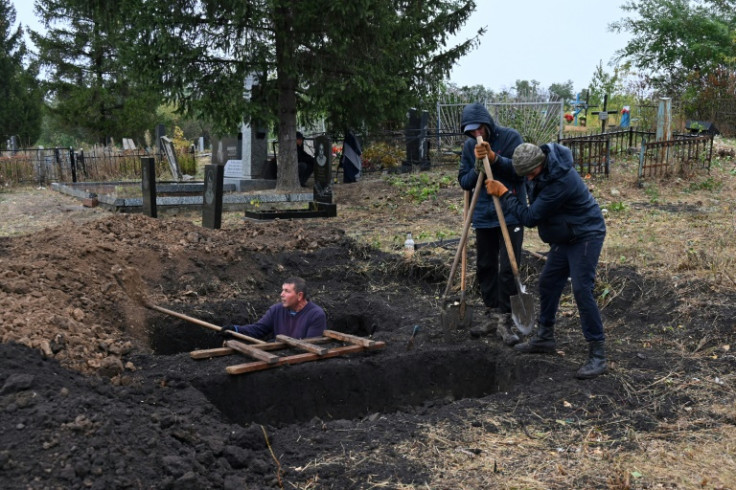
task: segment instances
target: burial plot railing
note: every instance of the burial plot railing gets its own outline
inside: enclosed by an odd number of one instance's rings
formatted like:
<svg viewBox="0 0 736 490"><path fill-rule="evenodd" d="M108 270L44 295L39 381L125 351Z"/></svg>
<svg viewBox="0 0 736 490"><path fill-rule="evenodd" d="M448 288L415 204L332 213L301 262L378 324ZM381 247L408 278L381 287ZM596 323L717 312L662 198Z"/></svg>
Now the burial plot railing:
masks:
<svg viewBox="0 0 736 490"><path fill-rule="evenodd" d="M582 176L593 175L603 175L608 176L610 167L610 142L609 138L603 135L588 137L580 137L560 140L560 143L570 149L573 155L573 160L577 170Z"/></svg>
<svg viewBox="0 0 736 490"><path fill-rule="evenodd" d="M76 151L72 148L41 148L37 149L4 150L0 151L0 179L7 184L33 184L44 185L51 182L101 182L115 180L139 179L141 171L140 159L144 156L155 156L157 163L157 175L165 174L169 171L164 158L159 154L152 155L144 150L130 150L118 151L105 148L96 148L86 151L82 150Z"/></svg>
<svg viewBox="0 0 736 490"><path fill-rule="evenodd" d="M672 140L662 141L643 142L641 146L638 175L639 179L650 177L663 177L671 175L681 175L686 177L703 170L709 171L712 159L713 147L713 134L709 135L674 135Z"/></svg>

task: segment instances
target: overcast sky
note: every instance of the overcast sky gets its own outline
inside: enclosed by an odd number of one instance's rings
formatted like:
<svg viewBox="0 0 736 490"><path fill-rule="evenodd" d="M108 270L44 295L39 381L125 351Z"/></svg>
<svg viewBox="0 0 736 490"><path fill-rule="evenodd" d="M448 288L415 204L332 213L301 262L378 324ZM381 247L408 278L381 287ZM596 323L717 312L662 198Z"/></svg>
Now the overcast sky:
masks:
<svg viewBox="0 0 736 490"><path fill-rule="evenodd" d="M572 79L574 91L578 92L588 86L598 64L602 62L605 71L612 74L613 68L609 64L617 50L622 48L627 44L628 33L617 34L609 32L607 25L630 15L619 8L628 0L476 0L477 8L453 44L469 37L482 26L487 26L487 33L482 37L480 47L465 56L452 72L450 82L460 86L481 85L495 91L513 87L517 80L537 80L544 89L555 83L565 83ZM37 30L40 25L33 14L33 0L14 0L18 21Z"/></svg>
<svg viewBox="0 0 736 490"><path fill-rule="evenodd" d="M488 32L482 37L480 47L465 56L452 72L450 81L460 86L482 85L495 91L513 87L517 80L537 80L544 89L555 83L565 83L572 79L574 91L580 91L588 86L599 63L603 64L604 72L613 73L613 66L608 66L616 51L626 45L630 33L615 34L608 31L608 24L633 15L620 9L627 0L476 0L478 6L457 39L466 39L481 27L486 26Z"/></svg>

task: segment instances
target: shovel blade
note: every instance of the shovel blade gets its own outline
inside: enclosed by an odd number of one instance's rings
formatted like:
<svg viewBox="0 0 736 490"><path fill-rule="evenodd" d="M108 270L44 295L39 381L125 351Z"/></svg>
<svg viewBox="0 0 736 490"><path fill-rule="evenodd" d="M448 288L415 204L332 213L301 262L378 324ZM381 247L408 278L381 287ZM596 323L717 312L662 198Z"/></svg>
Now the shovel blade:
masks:
<svg viewBox="0 0 736 490"><path fill-rule="evenodd" d="M522 334L527 335L532 332L535 322L535 310L533 296L525 293L521 293L510 297L513 321L516 327Z"/></svg>
<svg viewBox="0 0 736 490"><path fill-rule="evenodd" d="M473 310L469 305L460 303L447 305L442 311L442 315L441 316L443 328L451 330L469 328L472 324Z"/></svg>

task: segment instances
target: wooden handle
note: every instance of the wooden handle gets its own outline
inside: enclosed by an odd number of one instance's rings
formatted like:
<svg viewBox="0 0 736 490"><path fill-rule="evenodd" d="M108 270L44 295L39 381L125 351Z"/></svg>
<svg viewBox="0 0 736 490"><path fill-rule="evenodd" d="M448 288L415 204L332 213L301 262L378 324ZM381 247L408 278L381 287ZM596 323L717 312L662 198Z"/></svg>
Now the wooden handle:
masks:
<svg viewBox="0 0 736 490"><path fill-rule="evenodd" d="M465 221L459 245L453 262L448 280L441 302L444 303L452 284L462 252L466 244L469 230L472 220L472 215L478 200L480 194L480 190L483 184L483 179L479 178L476 183L476 184Z"/></svg>
<svg viewBox="0 0 736 490"><path fill-rule="evenodd" d="M222 331L222 327L173 311L159 306L148 303L144 303L146 307L190 322L216 331ZM264 341L259 339L235 332L229 332L232 337L258 344L267 343Z"/></svg>
<svg viewBox="0 0 736 490"><path fill-rule="evenodd" d="M509 259L516 282L518 291L521 295L521 284L519 278L518 266L511 242L500 201L500 200L497 196L493 195L493 200L506 247ZM493 176L489 160L486 155L483 160L486 175L493 180ZM478 136L476 139L479 144L483 142L482 136ZM478 180L483 180L481 175Z"/></svg>
<svg viewBox="0 0 736 490"><path fill-rule="evenodd" d="M467 258L467 241L463 247L462 251L461 266L461 294L465 295L464 294L466 289L466 280ZM464 222L467 219L470 201L470 192L466 190L464 193L464 199L463 218Z"/></svg>

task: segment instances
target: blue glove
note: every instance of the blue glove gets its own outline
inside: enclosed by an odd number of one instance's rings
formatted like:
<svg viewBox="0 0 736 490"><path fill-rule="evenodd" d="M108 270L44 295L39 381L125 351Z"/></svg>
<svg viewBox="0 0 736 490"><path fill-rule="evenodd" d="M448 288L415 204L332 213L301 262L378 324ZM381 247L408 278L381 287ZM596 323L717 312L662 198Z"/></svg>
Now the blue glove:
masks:
<svg viewBox="0 0 736 490"><path fill-rule="evenodd" d="M238 329L236 325L226 325L222 327L219 333L219 334L225 337L227 337L231 335L231 333L238 333Z"/></svg>

